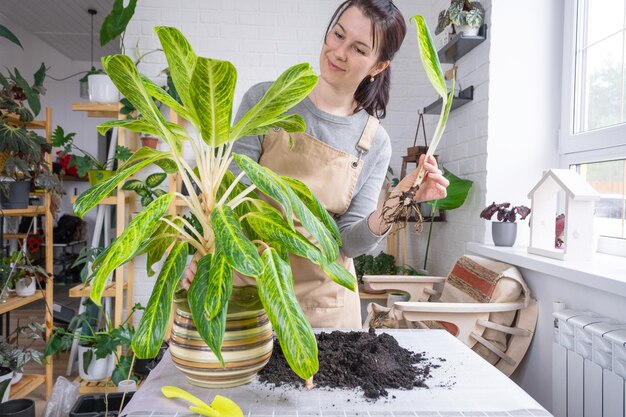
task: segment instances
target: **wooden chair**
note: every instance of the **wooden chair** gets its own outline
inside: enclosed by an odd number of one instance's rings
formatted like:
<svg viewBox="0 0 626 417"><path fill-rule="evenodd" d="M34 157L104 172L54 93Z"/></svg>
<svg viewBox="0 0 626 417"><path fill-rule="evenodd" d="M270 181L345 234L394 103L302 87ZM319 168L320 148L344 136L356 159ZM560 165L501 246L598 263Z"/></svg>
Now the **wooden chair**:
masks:
<svg viewBox="0 0 626 417"><path fill-rule="evenodd" d="M392 306L383 306L373 303L368 304L368 314L363 327L401 327L446 329L508 376L512 374L523 358L531 342L538 316L537 302L531 298L530 291L516 267L507 264L475 256L465 255L457 261L447 277L401 276L364 276L363 281L374 290L403 291L410 295L409 302L395 302ZM435 288L435 284L443 284L441 294Z"/></svg>

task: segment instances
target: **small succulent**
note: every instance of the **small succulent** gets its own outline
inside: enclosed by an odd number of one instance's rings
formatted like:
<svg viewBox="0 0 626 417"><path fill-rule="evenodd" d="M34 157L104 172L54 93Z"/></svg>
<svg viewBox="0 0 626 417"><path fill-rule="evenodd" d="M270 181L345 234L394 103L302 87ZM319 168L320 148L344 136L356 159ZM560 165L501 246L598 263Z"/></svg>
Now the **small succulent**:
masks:
<svg viewBox="0 0 626 417"><path fill-rule="evenodd" d="M506 202L499 204L493 203L487 207L480 213L480 217L486 220L492 220L493 215L497 213L497 219L498 221L515 223L519 214L520 220L524 220L531 213L531 209L523 205L511 207L510 203Z"/></svg>

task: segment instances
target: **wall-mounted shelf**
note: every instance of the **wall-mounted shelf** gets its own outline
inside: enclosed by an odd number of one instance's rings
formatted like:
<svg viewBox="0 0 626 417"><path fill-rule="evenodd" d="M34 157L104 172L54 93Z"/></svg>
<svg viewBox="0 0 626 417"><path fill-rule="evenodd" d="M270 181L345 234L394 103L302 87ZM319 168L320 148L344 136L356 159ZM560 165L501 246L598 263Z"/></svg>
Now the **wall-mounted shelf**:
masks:
<svg viewBox="0 0 626 417"><path fill-rule="evenodd" d="M477 36L465 36L462 32L454 35L447 44L438 51L438 56L441 63L454 63L481 43L485 41L487 37L487 25L483 24L480 29Z"/></svg>
<svg viewBox="0 0 626 417"><path fill-rule="evenodd" d="M473 100L473 93L474 87L470 86L465 89L459 92L459 95L454 97L451 107L450 111L451 111ZM424 106L423 114L439 114L441 111L443 101L440 97L439 99L425 107Z"/></svg>

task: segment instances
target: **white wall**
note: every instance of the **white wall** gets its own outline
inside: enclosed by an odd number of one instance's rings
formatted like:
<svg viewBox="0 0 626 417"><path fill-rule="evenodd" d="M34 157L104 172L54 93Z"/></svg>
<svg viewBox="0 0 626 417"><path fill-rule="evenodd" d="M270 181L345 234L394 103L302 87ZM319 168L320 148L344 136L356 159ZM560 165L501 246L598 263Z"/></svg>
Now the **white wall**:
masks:
<svg viewBox="0 0 626 417"><path fill-rule="evenodd" d="M24 48L23 50L16 45L5 40L0 41L0 55L2 59L2 72L6 75L5 66L11 69L17 68L22 76L32 84L34 74L43 61L48 68L47 75L60 79L77 72L89 69L91 63L72 61L24 29L0 14L0 23L8 28L17 36ZM91 153L95 153L97 148L97 134L95 126L103 120L87 118L86 113L71 112L71 103L80 101L78 77L63 81L55 81L48 77L44 80L44 86L47 90L45 96L41 96L42 110L37 118L45 117L44 109L48 106L52 108L53 114L53 129L60 124L66 132L77 132L75 141L77 145ZM86 183L80 182L66 182L64 186L68 194L63 197L61 214L72 212L70 198L76 189L78 195L88 187ZM89 212L84 218L90 225L88 229L91 236L95 214Z"/></svg>

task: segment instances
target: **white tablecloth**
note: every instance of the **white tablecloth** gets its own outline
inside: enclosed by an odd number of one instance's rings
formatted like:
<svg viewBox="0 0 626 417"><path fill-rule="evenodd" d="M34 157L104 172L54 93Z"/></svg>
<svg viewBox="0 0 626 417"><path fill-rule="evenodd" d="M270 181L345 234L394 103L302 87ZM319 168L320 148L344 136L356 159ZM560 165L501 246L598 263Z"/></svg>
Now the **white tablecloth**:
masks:
<svg viewBox="0 0 626 417"><path fill-rule="evenodd" d="M545 416L551 415L523 390L502 373L485 361L447 332L438 330L384 330L397 339L400 345L415 352L425 352L432 362L442 366L431 371L433 377L426 381L430 388L415 388L409 391L390 389L388 398L382 397L376 401L366 399L360 390L316 389L309 391L297 388L275 388L255 381L248 385L226 389L209 389L196 387L188 383L183 374L176 369L168 352L141 386L123 412L131 417L157 417L190 415L187 402L177 399L167 399L161 395L160 388L166 385L175 385L192 393L208 403L218 394L231 398L243 409L245 417L271 417L382 416ZM445 362L437 359L446 358Z"/></svg>

